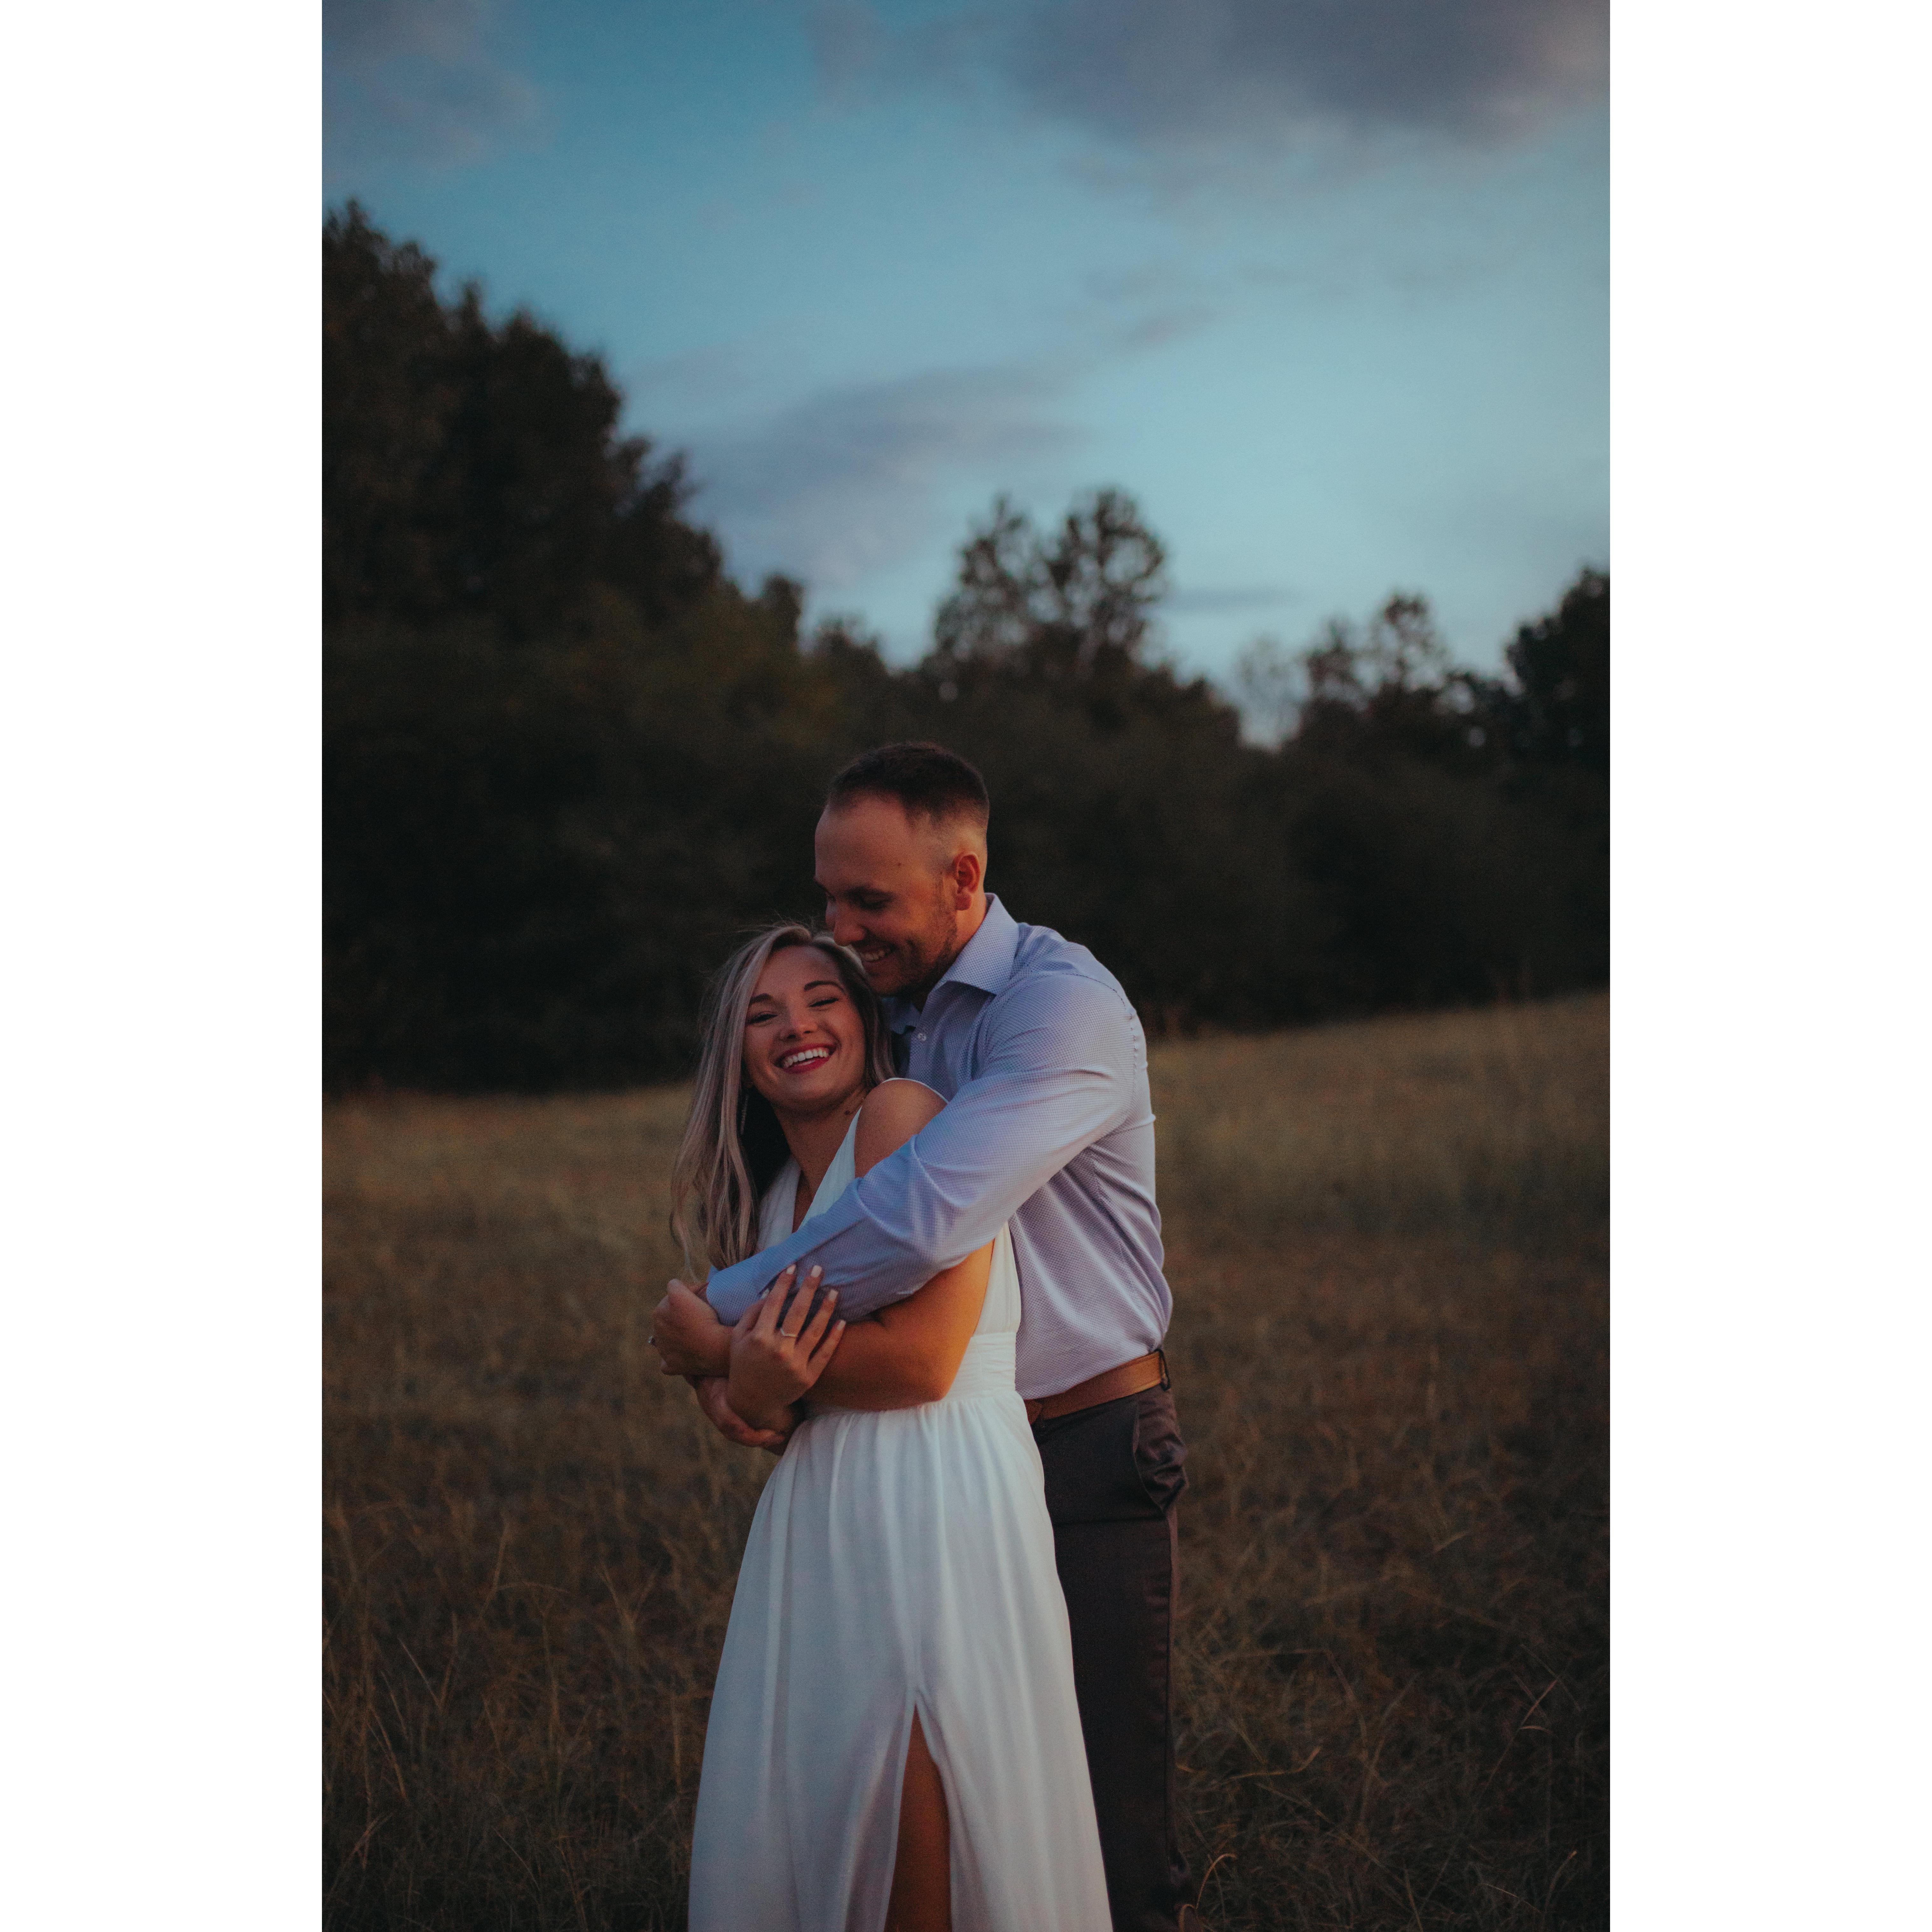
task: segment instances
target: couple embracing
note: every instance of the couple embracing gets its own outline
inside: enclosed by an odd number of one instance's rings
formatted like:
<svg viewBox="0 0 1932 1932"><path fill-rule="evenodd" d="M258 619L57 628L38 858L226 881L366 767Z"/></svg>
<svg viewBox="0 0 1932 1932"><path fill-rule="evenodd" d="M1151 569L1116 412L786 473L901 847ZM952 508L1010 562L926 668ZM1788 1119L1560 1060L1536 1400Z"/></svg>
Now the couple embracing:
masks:
<svg viewBox="0 0 1932 1932"><path fill-rule="evenodd" d="M742 946L712 983L700 1074L674 1180L674 1226L692 1263L711 1270L701 1292L674 1282L652 1322L665 1372L688 1376L710 1420L734 1442L780 1454L749 1532L711 1708L694 1834L692 1932L1156 1932L1195 1922L1174 1822L1168 1663L1183 1448L1161 1350L1171 1310L1154 1196L1154 1142L1143 1032L1120 986L1085 949L1015 919L985 889L988 795L976 770L936 745L896 745L863 754L832 781L814 844L830 931L780 926Z"/></svg>

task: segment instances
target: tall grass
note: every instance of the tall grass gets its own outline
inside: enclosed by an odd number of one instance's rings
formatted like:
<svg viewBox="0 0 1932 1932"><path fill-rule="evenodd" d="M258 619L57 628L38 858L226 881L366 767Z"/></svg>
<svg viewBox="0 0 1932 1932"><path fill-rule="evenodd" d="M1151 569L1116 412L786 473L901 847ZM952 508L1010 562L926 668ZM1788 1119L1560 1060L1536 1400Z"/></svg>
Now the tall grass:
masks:
<svg viewBox="0 0 1932 1932"><path fill-rule="evenodd" d="M1192 1456L1184 1503L1178 1694L1184 1827L1210 1924L1220 1928L1538 1928L1606 1922L1605 1001L1588 999L1161 1048L1154 1064L1163 1204L1178 1307L1169 1349ZM669 1089L608 1099L345 1102L328 1118L327 1922L337 1928L680 1927L688 1835L707 1700L740 1549L767 1464L723 1445L644 1344L649 1309L676 1262L664 1230L666 1176L683 1096Z"/></svg>
<svg viewBox="0 0 1932 1932"><path fill-rule="evenodd" d="M1190 1238L1334 1230L1372 1234L1439 1232L1514 1240L1600 1225L1608 1216L1607 1002L1598 994L1466 1013L1409 1016L1257 1039L1227 1039L1156 1048L1154 1059L1162 1212Z"/></svg>

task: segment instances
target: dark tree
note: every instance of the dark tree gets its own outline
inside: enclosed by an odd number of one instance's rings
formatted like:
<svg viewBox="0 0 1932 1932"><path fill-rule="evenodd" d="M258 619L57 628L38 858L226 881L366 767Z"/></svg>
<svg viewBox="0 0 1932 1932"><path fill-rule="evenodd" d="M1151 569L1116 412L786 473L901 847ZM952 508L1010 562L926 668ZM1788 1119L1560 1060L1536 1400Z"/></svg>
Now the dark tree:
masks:
<svg viewBox="0 0 1932 1932"><path fill-rule="evenodd" d="M1536 764L1573 766L1607 779L1610 770L1610 584L1606 574L1587 568L1565 594L1556 612L1520 628L1506 655L1518 689L1513 710L1514 747L1519 758Z"/></svg>
<svg viewBox="0 0 1932 1932"><path fill-rule="evenodd" d="M1607 580L1587 572L1552 616L1523 629L1510 656L1514 680L1487 678L1453 664L1441 644L1426 601L1412 593L1394 594L1364 628L1334 619L1296 658L1257 650L1244 668L1251 694L1293 716L1279 755L1279 796L1270 813L1287 837L1292 869L1312 889L1325 917L1318 1005L1362 1012L1595 982L1607 971L1607 792L1604 775L1576 760L1542 692L1572 692L1572 661L1600 604L1607 620ZM1598 688L1607 690L1607 621Z"/></svg>
<svg viewBox="0 0 1932 1932"><path fill-rule="evenodd" d="M1299 659L1304 690L1294 736L1298 749L1370 759L1399 754L1465 772L1492 766L1498 748L1489 712L1496 699L1493 684L1453 663L1438 632L1428 600L1414 592L1393 592L1360 632L1343 619L1331 619Z"/></svg>
<svg viewBox="0 0 1932 1932"><path fill-rule="evenodd" d="M457 404L452 324L434 290L435 264L412 243L392 244L352 202L346 214L332 214L324 227L322 293L322 578L325 621L370 614L415 620L441 614L445 575L429 506L433 482Z"/></svg>
<svg viewBox="0 0 1932 1932"><path fill-rule="evenodd" d="M596 356L575 353L526 313L493 326L473 285L446 308L434 292L435 263L412 244L392 244L354 203L327 220L323 247L325 620L387 618L417 625L460 616L492 619L511 637L525 640L582 615L591 586L604 584L627 596L648 624L662 625L706 596L719 579L721 557L714 539L682 520L686 487L680 458L652 463L649 441L617 434L622 399Z"/></svg>
<svg viewBox="0 0 1932 1932"><path fill-rule="evenodd" d="M1102 489L1070 508L1050 544L1004 496L996 499L990 520L961 549L957 587L941 607L936 622L936 648L941 659L992 667L1023 668L1030 674L1065 680L1101 678L1111 666L1138 664L1148 640L1153 609L1165 592L1165 548L1142 522L1133 500L1123 492Z"/></svg>
<svg viewBox="0 0 1932 1932"><path fill-rule="evenodd" d="M1166 591L1165 548L1144 524L1132 499L1120 490L1101 489L1075 503L1049 539L1004 497L996 499L990 518L962 547L956 586L936 616L934 649L922 668L938 687L970 695L1034 690L1058 694L1103 728L1121 728L1132 716L1157 713L1222 724L1228 707L1202 680L1184 683L1156 654L1155 608Z"/></svg>
<svg viewBox="0 0 1932 1932"><path fill-rule="evenodd" d="M685 520L682 471L619 429L622 401L602 366L523 314L492 323L475 288L442 302L427 255L383 236L352 204L324 230L325 929L327 1077L437 1088L602 1087L675 1075L688 1064L704 979L745 925L816 912L809 842L826 778L859 748L901 738L937 739L980 765L994 796L989 883L1015 913L1094 946L1157 1031L1270 1025L1591 982L1607 970L1608 584L1592 572L1510 645L1508 676L1486 680L1450 662L1422 597L1397 592L1362 626L1335 620L1299 653L1252 653L1250 705L1271 715L1270 744L1245 742L1238 710L1207 680L1180 678L1160 648L1166 551L1125 492L1095 490L1042 531L1002 498L966 540L927 656L895 668L856 616L826 620L802 641L804 586L778 575L748 592L727 576L714 538Z"/></svg>

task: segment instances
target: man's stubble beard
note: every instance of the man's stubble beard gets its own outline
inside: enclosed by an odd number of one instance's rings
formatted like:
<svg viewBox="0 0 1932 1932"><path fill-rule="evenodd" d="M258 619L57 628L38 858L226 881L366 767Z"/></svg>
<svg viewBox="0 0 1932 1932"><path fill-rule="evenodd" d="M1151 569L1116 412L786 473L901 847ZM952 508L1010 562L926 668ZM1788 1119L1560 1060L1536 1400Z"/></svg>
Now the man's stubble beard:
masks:
<svg viewBox="0 0 1932 1932"><path fill-rule="evenodd" d="M946 910L943 926L937 924L928 935L921 935L913 962L918 976L910 977L890 996L922 1004L962 950L957 938L960 915L956 907Z"/></svg>

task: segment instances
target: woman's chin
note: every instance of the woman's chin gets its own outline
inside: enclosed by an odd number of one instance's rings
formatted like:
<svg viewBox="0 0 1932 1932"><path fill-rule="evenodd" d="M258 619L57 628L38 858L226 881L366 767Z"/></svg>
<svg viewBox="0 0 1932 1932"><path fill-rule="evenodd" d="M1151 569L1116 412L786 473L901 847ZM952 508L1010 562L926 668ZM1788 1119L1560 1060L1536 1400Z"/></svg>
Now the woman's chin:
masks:
<svg viewBox="0 0 1932 1932"><path fill-rule="evenodd" d="M830 1075L815 1080L783 1082L767 1096L778 1111L816 1118L839 1108L856 1095L860 1083L856 1078L842 1075Z"/></svg>

